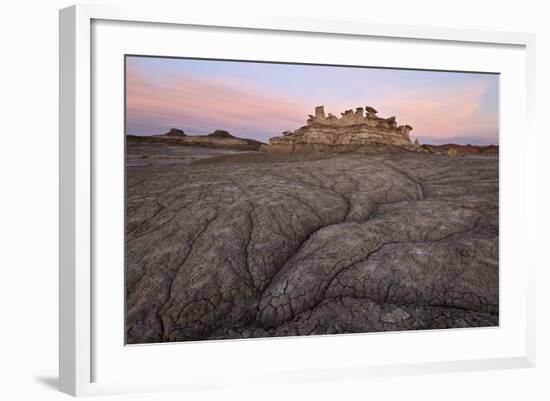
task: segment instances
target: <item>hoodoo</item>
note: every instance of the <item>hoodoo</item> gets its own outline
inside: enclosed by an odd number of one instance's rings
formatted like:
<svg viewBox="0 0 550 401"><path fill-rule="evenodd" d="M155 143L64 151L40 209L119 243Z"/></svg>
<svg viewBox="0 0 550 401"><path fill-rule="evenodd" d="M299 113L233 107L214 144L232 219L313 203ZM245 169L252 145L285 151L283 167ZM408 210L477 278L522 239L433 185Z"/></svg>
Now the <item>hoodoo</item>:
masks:
<svg viewBox="0 0 550 401"><path fill-rule="evenodd" d="M411 125L397 125L396 117L382 118L377 116L377 111L372 107L368 106L347 110L338 117L330 113L325 115L324 106L316 106L314 115L309 115L306 125L292 132L288 131L279 136L270 138L269 145L262 145L261 150L269 152L333 151L350 151L366 145L383 145L400 147L405 149L422 152L425 150L418 144L411 141L409 134L412 129Z"/></svg>

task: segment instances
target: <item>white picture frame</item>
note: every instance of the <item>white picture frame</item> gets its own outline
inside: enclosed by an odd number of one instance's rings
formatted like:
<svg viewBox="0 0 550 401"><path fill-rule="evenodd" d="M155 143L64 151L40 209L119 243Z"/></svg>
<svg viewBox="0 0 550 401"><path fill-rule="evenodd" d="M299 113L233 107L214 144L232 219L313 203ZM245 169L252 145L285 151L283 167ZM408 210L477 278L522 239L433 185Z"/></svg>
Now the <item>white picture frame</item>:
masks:
<svg viewBox="0 0 550 401"><path fill-rule="evenodd" d="M60 390L74 396L141 391L157 391L171 389L191 389L243 384L248 380L263 382L307 380L322 380L345 377L357 379L374 376L528 367L535 365L534 262L528 249L535 243L532 237L535 231L535 139L532 126L534 105L534 34L495 32L374 24L343 21L325 21L266 18L250 15L235 19L217 19L211 16L186 14L185 10L169 10L152 7L113 8L106 6L79 5L60 10L60 315ZM157 379L147 380L147 375L136 380L111 377L107 380L98 380L96 357L103 344L97 345L96 325L99 319L94 307L94 291L100 282L94 272L95 192L97 188L94 175L102 148L93 139L94 112L92 79L95 62L93 35L93 24L98 21L111 21L201 27L209 29L224 29L316 35L355 38L383 38L389 41L407 40L433 42L444 45L511 47L518 50L517 58L525 75L514 77L526 95L520 99L525 108L514 121L524 127L523 148L515 148L512 138L503 137L510 151L503 150L502 159L519 160L516 175L509 180L523 183L522 192L508 186L509 195L517 197L525 227L530 229L523 232L524 241L517 251L526 255L520 267L526 278L519 281L521 302L520 321L509 323L521 331L509 345L513 352L496 351L489 356L480 353L466 358L431 361L416 360L412 355L408 362L366 363L355 362L348 365L309 367L286 370L250 372L243 381L231 376L224 377L222 371L209 377L197 371L196 377ZM271 340L246 340L248 351L257 346L263 350L272 347L277 352L286 347L295 347L295 339ZM241 347L242 342L229 341L210 345L217 350ZM320 348L319 341L299 344L313 353ZM152 345L147 347L149 354L156 347L165 350L154 358L163 358L169 345ZM330 341L360 342L363 337L354 336L336 340L334 335ZM453 335L467 337L467 332L455 331ZM198 351L208 352L206 344ZM192 355L191 348L186 349Z"/></svg>

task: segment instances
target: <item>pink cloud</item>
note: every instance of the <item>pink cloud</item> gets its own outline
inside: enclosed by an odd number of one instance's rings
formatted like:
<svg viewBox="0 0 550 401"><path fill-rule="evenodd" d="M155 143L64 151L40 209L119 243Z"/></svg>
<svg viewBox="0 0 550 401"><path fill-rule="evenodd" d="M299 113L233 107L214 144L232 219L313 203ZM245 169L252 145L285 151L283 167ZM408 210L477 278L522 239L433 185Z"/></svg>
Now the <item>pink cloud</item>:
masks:
<svg viewBox="0 0 550 401"><path fill-rule="evenodd" d="M192 77L166 76L159 81L149 80L138 71L128 69L127 74L126 108L128 120L148 119L165 123L169 122L176 127L198 130L204 132L209 132L215 129L223 129L255 132L262 126L274 134L303 125L309 106L290 99L272 97L261 88L246 82L236 82L219 78L211 79Z"/></svg>
<svg viewBox="0 0 550 401"><path fill-rule="evenodd" d="M480 110L482 99L488 89L488 83L484 81L473 81L467 83L435 88L420 88L397 91L397 97L388 97L380 101L379 106L380 110L397 116L400 123L408 123L414 127L413 133L420 134L424 137L442 138L447 137L454 137L466 135L495 136L498 131L498 112L485 112Z"/></svg>

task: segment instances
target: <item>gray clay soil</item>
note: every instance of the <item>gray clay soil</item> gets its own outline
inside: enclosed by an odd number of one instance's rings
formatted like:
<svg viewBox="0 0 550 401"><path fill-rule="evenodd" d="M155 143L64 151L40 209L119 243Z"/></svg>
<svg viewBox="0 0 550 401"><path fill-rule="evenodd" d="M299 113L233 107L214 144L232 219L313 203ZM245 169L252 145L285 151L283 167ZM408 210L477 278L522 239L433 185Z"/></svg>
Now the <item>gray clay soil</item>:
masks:
<svg viewBox="0 0 550 401"><path fill-rule="evenodd" d="M454 157L408 152L373 152L369 154L306 155L278 156L194 147L129 143L127 151L126 246L126 343L141 343L236 338L494 326L499 324L498 236L499 232L498 197L498 156L464 156Z"/></svg>

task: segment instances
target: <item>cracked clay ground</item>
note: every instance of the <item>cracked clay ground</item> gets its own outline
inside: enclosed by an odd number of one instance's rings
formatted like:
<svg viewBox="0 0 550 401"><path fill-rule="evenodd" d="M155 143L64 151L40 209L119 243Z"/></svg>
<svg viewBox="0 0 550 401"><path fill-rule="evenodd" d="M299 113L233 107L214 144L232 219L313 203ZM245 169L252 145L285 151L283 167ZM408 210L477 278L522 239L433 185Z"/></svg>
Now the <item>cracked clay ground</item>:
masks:
<svg viewBox="0 0 550 401"><path fill-rule="evenodd" d="M127 343L140 343L235 338L494 326L498 325L499 300L498 269L498 158L473 156L449 157L414 153L365 155L355 154L317 157L267 158L256 154L219 156L221 152L211 154L217 162L199 162L191 166L189 156L209 151L185 147L185 151L162 149L157 145L129 147L128 160L147 160L127 167L126 286L127 315L126 324ZM146 156L165 153L172 155L168 161Z"/></svg>

